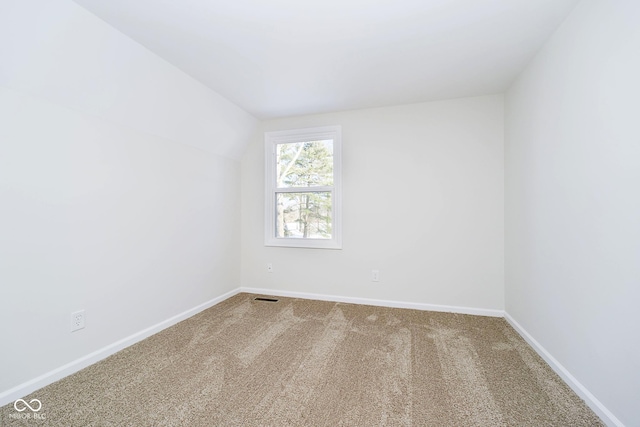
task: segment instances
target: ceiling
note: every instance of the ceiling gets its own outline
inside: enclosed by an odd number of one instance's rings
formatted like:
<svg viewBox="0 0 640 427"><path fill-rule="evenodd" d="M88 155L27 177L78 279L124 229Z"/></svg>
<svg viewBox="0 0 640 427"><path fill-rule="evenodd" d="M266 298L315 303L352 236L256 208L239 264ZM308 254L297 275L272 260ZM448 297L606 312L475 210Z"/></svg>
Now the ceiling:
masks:
<svg viewBox="0 0 640 427"><path fill-rule="evenodd" d="M258 118L270 118L500 93L506 89L579 0L206 0L74 0L79 4L122 32Z"/></svg>

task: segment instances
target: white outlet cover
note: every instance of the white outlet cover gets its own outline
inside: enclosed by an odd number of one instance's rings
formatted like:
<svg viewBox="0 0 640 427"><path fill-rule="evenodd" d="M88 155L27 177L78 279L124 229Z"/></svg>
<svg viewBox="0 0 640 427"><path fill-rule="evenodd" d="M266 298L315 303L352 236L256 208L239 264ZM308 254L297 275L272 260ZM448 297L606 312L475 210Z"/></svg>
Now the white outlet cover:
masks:
<svg viewBox="0 0 640 427"><path fill-rule="evenodd" d="M71 315L71 332L73 332L84 328L85 326L85 311L83 310L78 310L80 311L73 312Z"/></svg>

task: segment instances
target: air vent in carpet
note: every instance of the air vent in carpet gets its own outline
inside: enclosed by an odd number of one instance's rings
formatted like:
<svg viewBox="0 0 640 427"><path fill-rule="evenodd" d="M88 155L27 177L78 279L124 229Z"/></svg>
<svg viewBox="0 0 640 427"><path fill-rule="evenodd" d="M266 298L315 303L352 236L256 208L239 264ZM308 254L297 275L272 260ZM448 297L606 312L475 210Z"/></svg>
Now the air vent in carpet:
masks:
<svg viewBox="0 0 640 427"><path fill-rule="evenodd" d="M253 300L259 301L272 302L278 302L278 299L266 298L258 297Z"/></svg>

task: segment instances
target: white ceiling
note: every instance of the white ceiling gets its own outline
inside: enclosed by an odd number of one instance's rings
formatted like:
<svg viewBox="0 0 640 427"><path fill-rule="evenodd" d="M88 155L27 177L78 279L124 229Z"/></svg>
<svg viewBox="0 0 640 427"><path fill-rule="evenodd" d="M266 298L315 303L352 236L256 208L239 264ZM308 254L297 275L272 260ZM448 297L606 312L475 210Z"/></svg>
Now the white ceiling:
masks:
<svg viewBox="0 0 640 427"><path fill-rule="evenodd" d="M504 91L576 4L576 0L223 0L74 0L80 5L258 118L268 118L498 93Z"/></svg>

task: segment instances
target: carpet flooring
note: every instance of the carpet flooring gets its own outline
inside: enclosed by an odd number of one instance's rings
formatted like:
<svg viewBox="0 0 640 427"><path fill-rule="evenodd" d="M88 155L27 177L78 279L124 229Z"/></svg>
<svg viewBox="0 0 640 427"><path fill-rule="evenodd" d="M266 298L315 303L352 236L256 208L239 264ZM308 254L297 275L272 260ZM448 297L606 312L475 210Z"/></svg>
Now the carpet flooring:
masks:
<svg viewBox="0 0 640 427"><path fill-rule="evenodd" d="M37 398L43 407L34 413L19 402L19 413L12 403L0 408L0 426L405 426L602 426L601 421L503 319L486 317L285 298L275 302L255 301L256 295L239 294L79 372L43 388L24 398L27 403Z"/></svg>

